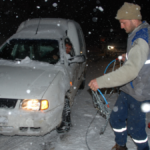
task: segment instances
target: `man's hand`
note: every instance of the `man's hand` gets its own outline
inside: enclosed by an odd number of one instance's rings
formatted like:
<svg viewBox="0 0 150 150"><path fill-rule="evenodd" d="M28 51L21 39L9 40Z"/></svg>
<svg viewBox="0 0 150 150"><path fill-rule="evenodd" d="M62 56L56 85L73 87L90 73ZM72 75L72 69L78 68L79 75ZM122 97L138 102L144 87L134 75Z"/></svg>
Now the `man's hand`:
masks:
<svg viewBox="0 0 150 150"><path fill-rule="evenodd" d="M124 62L126 58L126 54L122 54L122 61Z"/></svg>
<svg viewBox="0 0 150 150"><path fill-rule="evenodd" d="M92 79L88 85L93 91L97 91L98 87L99 89L96 79L93 79L93 81Z"/></svg>
<svg viewBox="0 0 150 150"><path fill-rule="evenodd" d="M119 62L122 61L124 62L126 58L126 54L123 54L119 56L118 57Z"/></svg>

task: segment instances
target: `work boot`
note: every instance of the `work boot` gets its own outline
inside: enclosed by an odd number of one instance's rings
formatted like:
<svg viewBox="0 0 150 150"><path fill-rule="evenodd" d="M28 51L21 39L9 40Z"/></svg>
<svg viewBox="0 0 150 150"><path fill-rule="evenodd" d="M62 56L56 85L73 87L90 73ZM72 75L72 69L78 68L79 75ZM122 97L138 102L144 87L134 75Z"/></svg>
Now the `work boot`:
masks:
<svg viewBox="0 0 150 150"><path fill-rule="evenodd" d="M127 150L127 147L125 146L120 146L117 144L110 150Z"/></svg>

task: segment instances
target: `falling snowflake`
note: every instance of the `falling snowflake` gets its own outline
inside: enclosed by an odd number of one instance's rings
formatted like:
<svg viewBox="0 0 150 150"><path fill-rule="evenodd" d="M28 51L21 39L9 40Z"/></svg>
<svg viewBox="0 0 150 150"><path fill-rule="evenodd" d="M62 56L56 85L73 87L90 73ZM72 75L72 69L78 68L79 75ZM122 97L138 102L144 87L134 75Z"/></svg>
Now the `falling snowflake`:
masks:
<svg viewBox="0 0 150 150"><path fill-rule="evenodd" d="M105 10L100 6L100 7L97 8L102 12Z"/></svg>
<svg viewBox="0 0 150 150"><path fill-rule="evenodd" d="M116 105L113 109L114 112L117 112L118 111L118 107Z"/></svg>
<svg viewBox="0 0 150 150"><path fill-rule="evenodd" d="M110 29L110 32L113 32L113 29Z"/></svg>
<svg viewBox="0 0 150 150"><path fill-rule="evenodd" d="M121 60L122 60L122 56L118 56L118 59Z"/></svg>
<svg viewBox="0 0 150 150"><path fill-rule="evenodd" d="M57 7L57 3L53 3L53 7Z"/></svg>
<svg viewBox="0 0 150 150"><path fill-rule="evenodd" d="M149 103L145 103L141 105L141 110L145 113L150 112L150 104Z"/></svg>
<svg viewBox="0 0 150 150"><path fill-rule="evenodd" d="M97 22L98 18L97 17L93 17L92 20L93 22Z"/></svg>
<svg viewBox="0 0 150 150"><path fill-rule="evenodd" d="M38 9L40 9L40 6L37 6Z"/></svg>
<svg viewBox="0 0 150 150"><path fill-rule="evenodd" d="M31 91L29 90L27 90L26 93L30 94Z"/></svg>
<svg viewBox="0 0 150 150"><path fill-rule="evenodd" d="M20 64L22 62L18 61L17 60L17 64Z"/></svg>

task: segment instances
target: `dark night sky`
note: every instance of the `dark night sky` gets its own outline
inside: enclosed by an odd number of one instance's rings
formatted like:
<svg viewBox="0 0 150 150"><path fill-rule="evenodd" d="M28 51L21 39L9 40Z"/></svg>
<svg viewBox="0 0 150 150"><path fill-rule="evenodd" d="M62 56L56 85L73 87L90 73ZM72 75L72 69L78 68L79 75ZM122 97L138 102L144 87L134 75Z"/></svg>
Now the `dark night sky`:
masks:
<svg viewBox="0 0 150 150"><path fill-rule="evenodd" d="M45 18L49 17L50 18L62 18L71 19L77 21L81 26L83 30L87 43L91 42L91 45L100 44L100 38L103 37L107 38L107 40L113 40L117 35L118 37L121 35L121 39L126 38L126 34L125 34L124 30L120 30L120 26L118 21L114 18L116 15L118 9L122 6L125 1L123 0L0 0L0 36L7 37L11 36L16 30L20 23L30 18L37 18L41 17ZM126 2L130 2L135 3L140 5L142 9L143 20L147 20L150 24L150 16L149 18L150 10L150 0L126 0ZM102 11L95 7L100 7L104 10Z"/></svg>

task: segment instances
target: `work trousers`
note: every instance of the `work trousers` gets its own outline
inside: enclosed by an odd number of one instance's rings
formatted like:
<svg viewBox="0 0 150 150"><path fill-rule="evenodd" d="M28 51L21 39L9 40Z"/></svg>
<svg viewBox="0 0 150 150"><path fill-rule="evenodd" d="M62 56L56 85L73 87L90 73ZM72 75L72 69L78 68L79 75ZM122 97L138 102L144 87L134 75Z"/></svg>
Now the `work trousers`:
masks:
<svg viewBox="0 0 150 150"><path fill-rule="evenodd" d="M148 139L145 129L146 123L146 114L141 111L141 104L145 102L140 102L135 99L129 95L123 92L121 92L115 105L110 116L110 123L114 131L116 137L115 138L116 143L121 146L122 146L126 145L127 139L127 135L130 135L133 140L137 146L138 150L149 150ZM144 101L146 102L150 102L150 101Z"/></svg>

